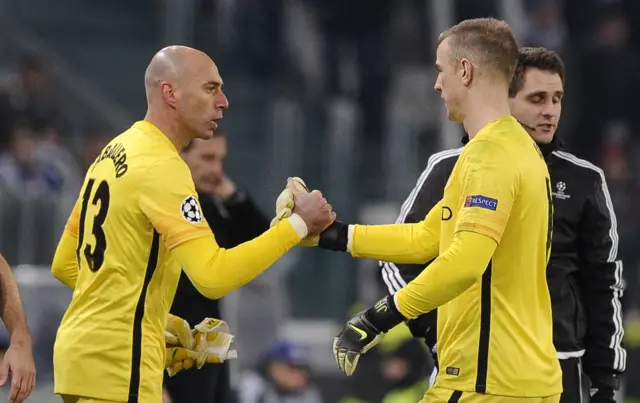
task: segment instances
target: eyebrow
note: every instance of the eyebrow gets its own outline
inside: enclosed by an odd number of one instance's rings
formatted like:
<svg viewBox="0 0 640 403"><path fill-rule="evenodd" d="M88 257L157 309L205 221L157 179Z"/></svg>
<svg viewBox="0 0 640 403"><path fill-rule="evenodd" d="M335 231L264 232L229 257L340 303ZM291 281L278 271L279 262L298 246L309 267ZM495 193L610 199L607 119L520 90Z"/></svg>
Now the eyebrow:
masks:
<svg viewBox="0 0 640 403"><path fill-rule="evenodd" d="M544 91L536 91L527 95L527 97L542 96L543 96L548 92ZM562 96L564 95L564 91L555 91L553 94L553 95L558 96Z"/></svg>
<svg viewBox="0 0 640 403"><path fill-rule="evenodd" d="M222 87L223 85L224 84L220 81L211 80L206 82L205 82L204 86Z"/></svg>

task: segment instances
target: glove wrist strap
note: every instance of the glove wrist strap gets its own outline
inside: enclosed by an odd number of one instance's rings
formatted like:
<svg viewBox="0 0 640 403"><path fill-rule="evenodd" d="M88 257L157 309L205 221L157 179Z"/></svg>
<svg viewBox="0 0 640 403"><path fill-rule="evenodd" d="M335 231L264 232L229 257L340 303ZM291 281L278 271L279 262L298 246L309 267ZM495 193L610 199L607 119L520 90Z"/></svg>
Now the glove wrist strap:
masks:
<svg viewBox="0 0 640 403"><path fill-rule="evenodd" d="M348 231L349 225L335 220L331 225L320 234L319 238L318 247L326 250L346 252L348 243Z"/></svg>
<svg viewBox="0 0 640 403"><path fill-rule="evenodd" d="M398 310L393 299L393 296L389 295L379 301L365 312L365 318L375 327L381 332L385 333L399 324L406 320L404 317Z"/></svg>

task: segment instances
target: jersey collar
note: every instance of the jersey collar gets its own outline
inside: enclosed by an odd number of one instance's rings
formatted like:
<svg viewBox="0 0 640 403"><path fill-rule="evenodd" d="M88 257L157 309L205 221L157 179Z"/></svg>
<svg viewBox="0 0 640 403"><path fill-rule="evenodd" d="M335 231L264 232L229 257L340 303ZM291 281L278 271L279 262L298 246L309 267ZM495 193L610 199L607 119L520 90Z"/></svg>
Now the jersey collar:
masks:
<svg viewBox="0 0 640 403"><path fill-rule="evenodd" d="M172 149L178 152L175 146L165 134L153 124L145 120L141 120L134 123L133 127L138 129L146 133L149 133L156 137L160 138L162 142L163 142Z"/></svg>

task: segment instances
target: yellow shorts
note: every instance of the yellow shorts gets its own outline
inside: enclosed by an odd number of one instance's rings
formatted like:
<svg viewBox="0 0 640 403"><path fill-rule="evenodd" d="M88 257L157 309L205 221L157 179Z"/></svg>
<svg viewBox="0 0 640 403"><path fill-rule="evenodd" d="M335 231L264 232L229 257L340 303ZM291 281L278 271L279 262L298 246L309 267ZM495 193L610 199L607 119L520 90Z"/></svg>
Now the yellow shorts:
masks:
<svg viewBox="0 0 640 403"><path fill-rule="evenodd" d="M65 395L61 395L61 397L64 403L119 403L119 402L104 400L84 397L76 396Z"/></svg>
<svg viewBox="0 0 640 403"><path fill-rule="evenodd" d="M479 393L454 391L447 389L432 387L428 389L420 403L560 403L560 394L544 398L536 397L513 397L491 395Z"/></svg>

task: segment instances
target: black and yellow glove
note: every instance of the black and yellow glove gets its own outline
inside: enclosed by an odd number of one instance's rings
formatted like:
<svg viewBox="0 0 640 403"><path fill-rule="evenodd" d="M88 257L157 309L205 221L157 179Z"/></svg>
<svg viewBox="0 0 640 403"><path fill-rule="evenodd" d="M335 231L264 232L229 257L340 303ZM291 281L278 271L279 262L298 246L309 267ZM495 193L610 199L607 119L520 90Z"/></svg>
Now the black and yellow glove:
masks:
<svg viewBox="0 0 640 403"><path fill-rule="evenodd" d="M406 320L399 312L396 307L392 296L387 296L372 307L367 310L361 312L347 322L343 329L334 340L333 347L334 356L340 370L348 376L352 376L356 369L360 356L368 351L378 343L386 332Z"/></svg>

